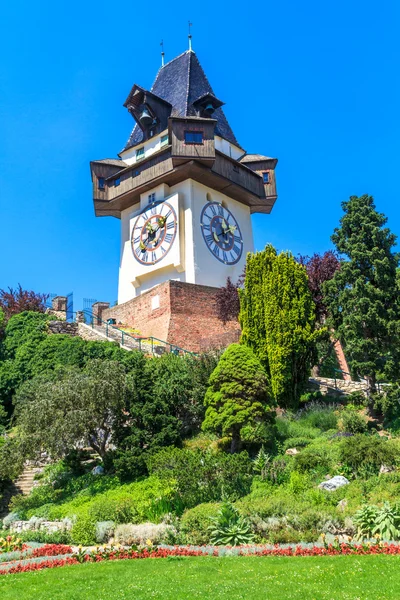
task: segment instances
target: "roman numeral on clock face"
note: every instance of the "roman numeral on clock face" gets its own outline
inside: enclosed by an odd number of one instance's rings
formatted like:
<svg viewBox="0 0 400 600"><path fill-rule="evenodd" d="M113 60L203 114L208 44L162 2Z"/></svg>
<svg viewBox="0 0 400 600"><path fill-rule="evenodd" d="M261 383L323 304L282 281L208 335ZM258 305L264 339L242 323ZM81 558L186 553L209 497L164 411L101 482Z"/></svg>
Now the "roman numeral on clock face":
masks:
<svg viewBox="0 0 400 600"><path fill-rule="evenodd" d="M135 259L143 265L150 267L157 263L165 257L174 243L177 226L177 218L175 210L167 201L150 207L146 210L138 215L134 223L131 238L131 246ZM160 225L160 217L162 217L162 228Z"/></svg>
<svg viewBox="0 0 400 600"><path fill-rule="evenodd" d="M231 265L235 264L241 259L243 250L243 241L239 225L234 216L229 209L216 202L208 203L203 207L200 218L202 235L207 246L212 255L221 262L227 265Z"/></svg>

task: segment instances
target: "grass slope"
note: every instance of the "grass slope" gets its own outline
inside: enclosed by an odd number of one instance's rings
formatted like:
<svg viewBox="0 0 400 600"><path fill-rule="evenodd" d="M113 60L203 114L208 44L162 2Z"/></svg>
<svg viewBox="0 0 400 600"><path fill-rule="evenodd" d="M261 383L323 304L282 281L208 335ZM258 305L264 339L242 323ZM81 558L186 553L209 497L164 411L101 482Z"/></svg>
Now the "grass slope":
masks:
<svg viewBox="0 0 400 600"><path fill-rule="evenodd" d="M0 598L24 600L110 600L143 599L184 600L200 598L206 599L287 600L381 600L400 598L400 557L376 556L339 556L341 557L279 558L234 557L214 558L210 557L180 558L127 561L80 565L32 573L0 577Z"/></svg>

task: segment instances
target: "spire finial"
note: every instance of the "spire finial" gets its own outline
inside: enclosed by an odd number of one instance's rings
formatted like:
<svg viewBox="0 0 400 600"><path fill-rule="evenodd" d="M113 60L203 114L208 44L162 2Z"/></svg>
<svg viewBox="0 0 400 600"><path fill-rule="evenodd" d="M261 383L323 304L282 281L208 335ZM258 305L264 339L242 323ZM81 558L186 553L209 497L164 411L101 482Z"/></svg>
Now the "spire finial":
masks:
<svg viewBox="0 0 400 600"><path fill-rule="evenodd" d="M188 37L189 41L189 51L192 51L192 39L191 28L193 24L192 24L190 20L188 21L189 29L189 33Z"/></svg>
<svg viewBox="0 0 400 600"><path fill-rule="evenodd" d="M164 65L164 59L165 55L164 48L164 43L162 39L160 44L161 48L161 58L162 68Z"/></svg>

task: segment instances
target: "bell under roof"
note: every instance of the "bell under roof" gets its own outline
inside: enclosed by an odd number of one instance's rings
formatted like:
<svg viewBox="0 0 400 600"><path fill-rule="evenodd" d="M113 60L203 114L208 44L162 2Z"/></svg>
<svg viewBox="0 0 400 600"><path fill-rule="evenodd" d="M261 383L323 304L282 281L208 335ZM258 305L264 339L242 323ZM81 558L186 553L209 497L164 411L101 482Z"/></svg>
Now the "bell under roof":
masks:
<svg viewBox="0 0 400 600"><path fill-rule="evenodd" d="M160 68L150 91L154 94L172 105L171 116L180 117L189 117L196 116L196 111L193 105L199 99L209 94L215 97L213 90L202 67L196 55L192 50L188 50ZM212 118L217 121L215 133L230 142L240 147L221 107L213 111ZM122 152L142 142L144 133L136 123Z"/></svg>

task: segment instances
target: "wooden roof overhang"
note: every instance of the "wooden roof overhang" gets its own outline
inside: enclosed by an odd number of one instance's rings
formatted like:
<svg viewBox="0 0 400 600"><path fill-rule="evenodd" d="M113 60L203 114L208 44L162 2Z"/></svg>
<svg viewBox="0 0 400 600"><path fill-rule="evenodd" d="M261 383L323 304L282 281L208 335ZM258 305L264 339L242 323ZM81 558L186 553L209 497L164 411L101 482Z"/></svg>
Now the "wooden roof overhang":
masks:
<svg viewBox="0 0 400 600"><path fill-rule="evenodd" d="M94 184L94 206L96 216L114 216L119 218L122 211L140 202L140 195L162 183L172 186L180 182L190 178L214 189L250 207L250 212L270 213L276 197L266 197L262 178L251 169L217 150L212 166L207 165L197 160L190 158L183 162L180 156L180 164L175 164L171 146L167 146L154 154L146 160L132 165L116 172L114 167L106 179L106 189L100 192ZM92 173L98 169L95 161L91 162ZM114 182L117 177L120 181L119 185L115 187Z"/></svg>

